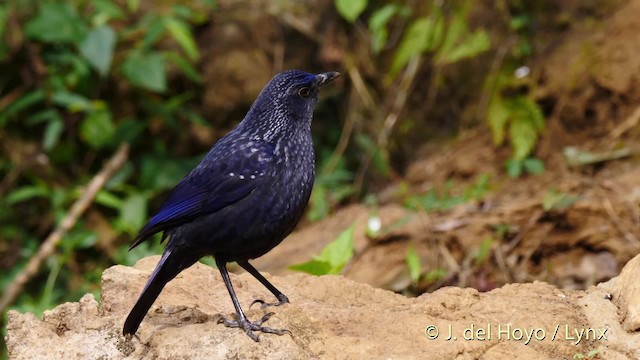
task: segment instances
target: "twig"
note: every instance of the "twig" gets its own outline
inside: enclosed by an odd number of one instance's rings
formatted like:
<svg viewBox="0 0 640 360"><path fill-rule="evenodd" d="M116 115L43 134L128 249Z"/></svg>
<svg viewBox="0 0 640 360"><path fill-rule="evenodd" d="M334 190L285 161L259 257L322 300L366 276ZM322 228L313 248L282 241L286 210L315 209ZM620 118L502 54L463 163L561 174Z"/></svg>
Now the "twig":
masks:
<svg viewBox="0 0 640 360"><path fill-rule="evenodd" d="M502 249L503 253L508 254L519 244L522 239L526 234L538 221L545 212L541 210L538 210L531 216L526 224L522 228L514 238L507 244L503 245Z"/></svg>
<svg viewBox="0 0 640 360"><path fill-rule="evenodd" d="M476 119L480 119L483 118L487 111L491 98L495 91L497 84L498 73L504 61L506 55L509 49L515 42L513 39L510 39L499 47L492 61L487 79L491 79L493 81L487 81L486 89L482 90L481 96L476 109Z"/></svg>
<svg viewBox="0 0 640 360"><path fill-rule="evenodd" d="M66 234L76 223L80 217L90 205L96 195L109 179L122 165L127 160L129 145L123 142L118 148L99 173L95 175L86 188L84 193L73 205L54 231L49 234L49 235L41 245L36 254L32 256L24 270L20 273L14 279L7 287L6 291L0 300L0 313L2 313L7 306L11 304L20 293L25 285L38 271L43 261L54 252L57 245Z"/></svg>
<svg viewBox="0 0 640 360"><path fill-rule="evenodd" d="M640 121L640 107L638 107L625 121L620 124L609 133L609 138L613 140L617 140L623 135L630 130L635 128Z"/></svg>
<svg viewBox="0 0 640 360"><path fill-rule="evenodd" d="M419 69L422 57L418 56L409 61L397 88L397 93L394 99L390 110L387 114L383 123L382 128L376 141L377 149L386 153L387 151L389 137L406 103L410 91L413 86L415 78ZM364 181L364 177L367 172L375 154L373 151L369 151L363 159L357 173L354 183L354 187L359 194Z"/></svg>
<svg viewBox="0 0 640 360"><path fill-rule="evenodd" d="M635 244L636 245L640 244L640 240L630 231L629 231L615 211L611 202L606 196L602 200L602 204L610 219L616 227L626 240Z"/></svg>
<svg viewBox="0 0 640 360"><path fill-rule="evenodd" d="M513 283L513 277L512 272L506 261L504 253L502 247L498 244L494 244L493 248L494 254L495 259L498 266L501 270L506 279L506 283Z"/></svg>
<svg viewBox="0 0 640 360"><path fill-rule="evenodd" d="M360 117L360 112L356 111L352 108L348 113L344 123L338 143L325 167L322 171L328 174L334 171L347 148L356 122L356 117ZM359 71L350 58L348 58L345 62L347 73L354 87L355 91L351 91L350 105L355 102L355 95L357 94L359 99L370 112L373 113L375 107L373 98L368 91Z"/></svg>

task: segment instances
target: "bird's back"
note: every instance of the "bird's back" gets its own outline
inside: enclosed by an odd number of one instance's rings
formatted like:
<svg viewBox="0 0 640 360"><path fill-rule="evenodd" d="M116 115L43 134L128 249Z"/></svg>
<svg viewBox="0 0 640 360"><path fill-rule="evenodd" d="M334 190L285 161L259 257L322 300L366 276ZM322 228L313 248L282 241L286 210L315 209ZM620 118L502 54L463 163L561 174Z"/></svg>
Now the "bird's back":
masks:
<svg viewBox="0 0 640 360"><path fill-rule="evenodd" d="M297 135L294 140L284 139L274 142L268 142L257 138L247 139L240 135L236 138L232 136L221 140L192 172L183 181L206 193L201 202L203 207L208 207L207 198L219 205L221 191L234 201L228 205L203 214L189 222L168 230L170 237L169 246L193 247L205 254L216 255L229 261L246 260L261 256L280 243L293 229L299 220L309 199L314 180L314 155L310 134ZM224 183L228 188L224 188L219 184Z"/></svg>

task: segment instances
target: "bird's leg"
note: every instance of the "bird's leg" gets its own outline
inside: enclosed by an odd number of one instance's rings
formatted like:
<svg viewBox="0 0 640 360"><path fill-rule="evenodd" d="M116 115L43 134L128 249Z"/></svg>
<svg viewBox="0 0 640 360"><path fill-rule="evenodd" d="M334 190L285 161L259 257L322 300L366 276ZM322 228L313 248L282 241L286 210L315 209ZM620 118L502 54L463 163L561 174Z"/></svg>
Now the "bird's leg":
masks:
<svg viewBox="0 0 640 360"><path fill-rule="evenodd" d="M282 329L278 329L262 326L274 313L267 313L259 320L252 323L248 320L241 307L232 285L228 271L226 268L226 261L222 261L216 258L216 263L229 293L236 311L236 315L237 319L233 320L224 318L219 319L217 323L224 323L225 327L242 328L249 337L258 343L259 337L253 332L256 331L281 335L287 333L291 334L290 330Z"/></svg>
<svg viewBox="0 0 640 360"><path fill-rule="evenodd" d="M253 267L249 262L245 260L246 261L238 261L238 266L239 265L253 276L269 290L273 293L273 294L279 301L275 303L268 303L261 299L257 299L253 301L250 307L257 303L260 303L262 308L265 308L269 306L279 306L289 302L289 300L286 296L267 280L264 276L260 274L258 270Z"/></svg>

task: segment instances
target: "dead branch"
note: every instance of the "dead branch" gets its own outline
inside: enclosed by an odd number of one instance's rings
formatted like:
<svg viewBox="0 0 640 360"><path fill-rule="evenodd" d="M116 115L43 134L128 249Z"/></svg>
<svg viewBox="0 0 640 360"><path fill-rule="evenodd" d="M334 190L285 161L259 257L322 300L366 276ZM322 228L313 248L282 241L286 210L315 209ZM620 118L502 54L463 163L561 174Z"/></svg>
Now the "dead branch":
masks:
<svg viewBox="0 0 640 360"><path fill-rule="evenodd" d="M16 276L8 286L0 301L0 313L2 313L7 306L11 304L20 293L26 284L38 271L42 263L54 252L56 247L69 230L74 226L80 217L92 203L96 195L103 187L108 180L122 165L128 157L129 144L123 143L118 148L99 173L94 176L87 186L83 194L71 207L69 211L55 229L44 241L34 256L32 256L24 270Z"/></svg>

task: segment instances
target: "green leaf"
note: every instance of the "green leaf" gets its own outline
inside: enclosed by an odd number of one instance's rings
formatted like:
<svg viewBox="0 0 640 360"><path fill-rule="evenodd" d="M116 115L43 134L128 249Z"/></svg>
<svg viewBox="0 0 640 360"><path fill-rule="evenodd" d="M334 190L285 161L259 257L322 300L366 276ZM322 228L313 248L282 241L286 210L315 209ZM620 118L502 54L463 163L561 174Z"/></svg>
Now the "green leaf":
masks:
<svg viewBox="0 0 640 360"><path fill-rule="evenodd" d="M57 113L54 113L56 117L51 119L48 123L44 133L43 142L43 149L48 152L54 148L57 144L64 129L64 123Z"/></svg>
<svg viewBox="0 0 640 360"><path fill-rule="evenodd" d="M127 6L130 12L135 12L139 9L141 0L126 0Z"/></svg>
<svg viewBox="0 0 640 360"><path fill-rule="evenodd" d="M355 142L363 149L370 154L372 154L372 163L376 169L384 176L389 176L391 173L391 167L383 152L379 149L371 138L363 133L360 133L355 136Z"/></svg>
<svg viewBox="0 0 640 360"><path fill-rule="evenodd" d="M352 23L355 21L366 8L369 0L335 0L335 5L336 9L341 16L346 20Z"/></svg>
<svg viewBox="0 0 640 360"><path fill-rule="evenodd" d="M199 57L199 52L195 41L192 35L191 30L188 24L182 21L175 18L168 17L164 19L164 23L167 29L172 36L181 47L187 56L191 61L196 61Z"/></svg>
<svg viewBox="0 0 640 360"><path fill-rule="evenodd" d="M331 265L326 262L316 260L312 260L306 263L291 265L288 269L304 272L309 274L318 276L322 275L331 274Z"/></svg>
<svg viewBox="0 0 640 360"><path fill-rule="evenodd" d="M428 272L424 277L424 280L429 283L434 283L432 282L438 281L445 277L448 273L449 272L445 269L441 268L437 268Z"/></svg>
<svg viewBox="0 0 640 360"><path fill-rule="evenodd" d="M125 18L125 13L120 7L117 3L112 0L91 0L98 17L104 18L105 22L111 19L121 20Z"/></svg>
<svg viewBox="0 0 640 360"><path fill-rule="evenodd" d="M40 197L47 197L49 193L47 188L36 186L23 186L12 192L8 194L5 200L8 206L14 204L29 200L33 198Z"/></svg>
<svg viewBox="0 0 640 360"><path fill-rule="evenodd" d="M179 158L181 159L170 158L160 155L154 156L146 156L142 158L141 172L138 187L154 191L160 191L170 189L179 181L200 161L201 157L197 157L190 159Z"/></svg>
<svg viewBox="0 0 640 360"><path fill-rule="evenodd" d="M431 16L432 22L427 32L427 40L424 46L425 51L433 51L437 49L442 45L443 39L445 35L445 20L440 11L435 9L434 12Z"/></svg>
<svg viewBox="0 0 640 360"><path fill-rule="evenodd" d="M369 20L369 30L372 36L372 48L375 53L379 53L387 42L388 32L386 27L391 18L398 12L399 7L395 4L387 4L375 11L371 16Z"/></svg>
<svg viewBox="0 0 640 360"><path fill-rule="evenodd" d="M532 157L525 159L523 162L524 169L530 174L538 175L544 172L544 163L540 159L533 157Z"/></svg>
<svg viewBox="0 0 640 360"><path fill-rule="evenodd" d="M138 24L140 27L139 31L143 31L144 35L142 42L141 48L146 50L153 46L162 36L166 31L166 27L163 20L152 13L145 16Z"/></svg>
<svg viewBox="0 0 640 360"><path fill-rule="evenodd" d="M165 61L161 54L155 52L143 53L138 51L134 51L126 58L122 66L123 75L133 84L150 91L157 92L166 92L167 80Z"/></svg>
<svg viewBox="0 0 640 360"><path fill-rule="evenodd" d="M178 54L173 52L165 53L165 57L172 62L190 79L195 82L199 84L203 82L202 76L200 74L197 69L192 66L191 63Z"/></svg>
<svg viewBox="0 0 640 360"><path fill-rule="evenodd" d="M98 237L95 232L84 229L75 229L66 235L62 247L69 251L74 251L77 249L82 249L89 248L95 245L98 239Z"/></svg>
<svg viewBox="0 0 640 360"><path fill-rule="evenodd" d="M502 100L499 96L495 96L491 101L488 108L487 113L487 118L492 135L493 140L494 144L498 146L503 144L505 139L506 127L510 114L508 109Z"/></svg>
<svg viewBox="0 0 640 360"><path fill-rule="evenodd" d="M519 160L524 160L531 152L536 145L538 134L532 123L525 118L521 117L514 117L510 123L509 132L511 141L514 151L514 157Z"/></svg>
<svg viewBox="0 0 640 360"><path fill-rule="evenodd" d="M461 37L468 32L467 28L466 21L462 15L457 15L450 21L443 35L443 40L438 52L439 56L449 53L456 45Z"/></svg>
<svg viewBox="0 0 640 360"><path fill-rule="evenodd" d="M41 88L27 93L19 98L15 101L6 107L0 114L0 127L4 126L9 119L16 114L21 111L31 106L41 102L45 99L44 92Z"/></svg>
<svg viewBox="0 0 640 360"><path fill-rule="evenodd" d="M99 110L95 111L92 111L87 114L82 123L80 129L80 136L85 142L95 148L99 148L109 143L115 132L115 127L112 121L112 117L110 112L106 110Z"/></svg>
<svg viewBox="0 0 640 360"><path fill-rule="evenodd" d="M417 19L410 25L394 55L390 71L392 75L396 75L409 61L412 58L420 54L426 50L427 42L432 34L431 32L434 28L434 23L432 19L424 17Z"/></svg>
<svg viewBox="0 0 640 360"><path fill-rule="evenodd" d="M449 64L457 62L463 59L473 57L489 49L490 45L490 41L488 35L485 31L479 30L463 39L459 44L445 50L444 49L438 52L437 63L442 64Z"/></svg>
<svg viewBox="0 0 640 360"><path fill-rule="evenodd" d="M422 268L420 258L413 246L408 246L407 253L405 259L409 273L411 279L414 284L418 283L420 276L422 272Z"/></svg>
<svg viewBox="0 0 640 360"><path fill-rule="evenodd" d="M72 112L85 111L91 109L92 105L90 100L83 96L78 94L65 91L59 91L53 94L52 99L53 103L57 105L62 106Z"/></svg>
<svg viewBox="0 0 640 360"><path fill-rule="evenodd" d="M103 25L103 26L93 29L81 43L79 49L81 54L98 72L103 77L109 73L114 51L116 39L115 31L108 25Z"/></svg>
<svg viewBox="0 0 640 360"><path fill-rule="evenodd" d="M127 161L121 166L119 170L114 173L108 180L104 187L105 189L110 190L120 189L124 187L127 187L135 171L137 174L137 170L131 161Z"/></svg>
<svg viewBox="0 0 640 360"><path fill-rule="evenodd" d="M313 188L310 198L309 203L309 209L306 214L306 216L309 220L314 222L323 219L328 215L330 208L328 198L327 189L323 186L317 183Z"/></svg>
<svg viewBox="0 0 640 360"><path fill-rule="evenodd" d="M29 38L47 43L79 43L85 36L87 30L86 24L71 4L61 3L51 3L45 2L39 6L38 14L25 25L25 33Z"/></svg>
<svg viewBox="0 0 640 360"><path fill-rule="evenodd" d="M528 97L519 98L521 102L521 106L525 109L527 117L531 122L536 130L541 133L545 128L544 115L539 105L532 99Z"/></svg>
<svg viewBox="0 0 640 360"><path fill-rule="evenodd" d="M330 264L336 272L336 274L340 272L353 255L353 240L355 225L352 225L338 236L335 240L327 245L319 256L314 259L326 262Z"/></svg>
<svg viewBox="0 0 640 360"><path fill-rule="evenodd" d="M106 190L102 190L96 195L95 202L101 205L114 209L119 209L123 207L123 201L112 193Z"/></svg>
<svg viewBox="0 0 640 360"><path fill-rule="evenodd" d="M581 199L581 196L570 195L565 193L556 191L555 189L550 189L544 196L542 202L542 207L544 211L549 211L553 209L558 210L562 210L571 206Z"/></svg>
<svg viewBox="0 0 640 360"><path fill-rule="evenodd" d="M378 31L386 26L389 21L398 11L398 4L386 4L381 8L377 10L373 13L369 19L369 27L370 31L374 32Z"/></svg>
<svg viewBox="0 0 640 360"><path fill-rule="evenodd" d="M518 177L522 174L523 170L523 162L524 161L512 158L508 160L507 161L505 165L507 174L511 177L513 178L517 178Z"/></svg>
<svg viewBox="0 0 640 360"><path fill-rule="evenodd" d="M146 197L139 193L135 193L128 196L123 202L120 210L119 225L122 226L123 230L132 233L136 232L144 225L147 214L147 201Z"/></svg>
<svg viewBox="0 0 640 360"><path fill-rule="evenodd" d="M492 238L488 238L484 240L483 240L480 246L474 255L474 261L476 266L481 265L485 263L489 257L491 248L494 241Z"/></svg>
<svg viewBox="0 0 640 360"><path fill-rule="evenodd" d="M112 142L116 144L123 143L123 142L132 143L140 136L147 126L145 122L141 121L137 121L132 119L126 119L119 124L116 129L112 139Z"/></svg>
<svg viewBox="0 0 640 360"><path fill-rule="evenodd" d="M290 269L302 271L315 275L334 274L339 274L347 263L353 257L353 238L355 225L352 225L324 248L321 254L315 257L310 261L305 263L290 266Z"/></svg>
<svg viewBox="0 0 640 360"><path fill-rule="evenodd" d="M7 25L7 21L9 17L9 7L7 6L0 6L0 38L2 38L5 32L8 27Z"/></svg>

